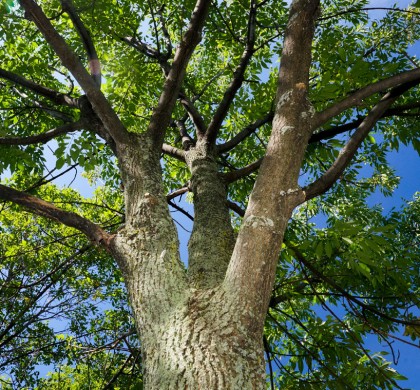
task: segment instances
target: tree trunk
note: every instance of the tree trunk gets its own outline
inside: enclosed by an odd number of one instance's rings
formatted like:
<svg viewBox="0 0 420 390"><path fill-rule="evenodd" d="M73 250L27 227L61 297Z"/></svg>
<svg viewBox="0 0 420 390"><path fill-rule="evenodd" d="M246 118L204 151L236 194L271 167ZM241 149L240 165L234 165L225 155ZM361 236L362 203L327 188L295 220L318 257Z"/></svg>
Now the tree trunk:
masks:
<svg viewBox="0 0 420 390"><path fill-rule="evenodd" d="M202 139L184 155L191 174L191 188L194 195L195 223L189 246L189 270L180 262L177 233L169 211L163 187L160 165L160 151L148 133L141 135L130 134L128 142L117 145L120 168L125 187L126 223L113 240L110 248L124 274L142 347L145 384L147 389L261 389L265 387L265 372L262 337L265 318L272 290L279 251L288 220L302 193L297 183L305 149L312 131L311 123L314 111L307 97L311 46L319 0L304 1L298 0L293 3L284 45L271 138L235 245L226 200L227 193L213 153L214 146ZM297 55L302 48L304 54Z"/></svg>
<svg viewBox="0 0 420 390"><path fill-rule="evenodd" d="M251 336L249 329L243 328L239 322L240 317L233 299L222 287L208 290L190 290L163 322L150 328L142 330L141 337L142 342L145 383L147 389L203 389L207 390L234 389L261 389L265 387L265 378L263 350L261 335ZM157 315L160 309L156 307Z"/></svg>

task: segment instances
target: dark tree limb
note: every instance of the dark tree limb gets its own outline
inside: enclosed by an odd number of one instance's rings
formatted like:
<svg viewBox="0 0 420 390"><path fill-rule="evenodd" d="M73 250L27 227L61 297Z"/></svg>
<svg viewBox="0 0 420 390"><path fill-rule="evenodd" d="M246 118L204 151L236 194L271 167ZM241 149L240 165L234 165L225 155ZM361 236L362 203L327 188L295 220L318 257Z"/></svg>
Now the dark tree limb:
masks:
<svg viewBox="0 0 420 390"><path fill-rule="evenodd" d="M360 145L377 122L391 105L396 101L398 97L412 87L420 83L420 78L415 81L403 84L394 88L383 97L373 108L360 124L357 129L348 142L341 150L338 157L327 171L317 180L303 189L304 201L311 199L328 191L342 174L357 151Z"/></svg>
<svg viewBox="0 0 420 390"><path fill-rule="evenodd" d="M189 187L183 187L179 189L172 192L166 196L167 200L169 201L189 191Z"/></svg>
<svg viewBox="0 0 420 390"><path fill-rule="evenodd" d="M32 213L58 222L78 230L85 234L91 241L106 248L109 246L112 236L106 232L99 226L87 219L75 213L62 210L47 202L41 199L23 192L0 184L0 198L7 201L14 203L23 207Z"/></svg>
<svg viewBox="0 0 420 390"><path fill-rule="evenodd" d="M171 68L166 78L160 98L157 106L154 110L148 129L148 133L152 136L155 146L159 150L162 146L166 129L170 122L172 112L179 94L186 72L186 68L193 53L197 45L201 39L201 32L204 26L209 10L211 2L207 0L197 0L188 28L182 39L180 44L176 51Z"/></svg>
<svg viewBox="0 0 420 390"><path fill-rule="evenodd" d="M260 127L267 123L271 122L274 116L274 112L267 113L263 118L257 120L251 124L246 127L231 139L225 143L220 145L216 145L216 150L219 154L227 152L232 149L254 132Z"/></svg>
<svg viewBox="0 0 420 390"><path fill-rule="evenodd" d="M175 120L175 123L178 128L180 133L183 150L188 151L195 143L194 139L189 135L185 125L185 121L179 120Z"/></svg>
<svg viewBox="0 0 420 390"><path fill-rule="evenodd" d="M206 129L206 125L203 118L190 99L181 91L180 96L180 101L183 106L187 112L194 125L196 130L197 136L199 139L203 137L205 133Z"/></svg>
<svg viewBox="0 0 420 390"><path fill-rule="evenodd" d="M87 53L88 57L88 61L89 69L93 79L99 88L101 87L101 67L99 59L94 45L89 31L83 23L78 14L73 4L72 0L60 0L62 7L63 11L67 13L70 17L81 39Z"/></svg>
<svg viewBox="0 0 420 390"><path fill-rule="evenodd" d="M256 35L255 31L256 27L256 0L251 0L251 7L249 12L248 27L248 34L245 49L241 57L239 64L236 68L233 75L234 76L223 97L206 131L205 137L210 144L214 144L216 140L219 131L233 101L244 80L244 75L248 65L255 51L254 48L254 44L256 39Z"/></svg>
<svg viewBox="0 0 420 390"><path fill-rule="evenodd" d="M402 84L420 80L420 68L400 73L394 76L379 81L362 88L339 102L334 104L323 111L316 114L315 115L313 123L313 130L326 123L330 119L340 114L344 111L352 107L359 105L364 99L384 90L395 87Z"/></svg>
<svg viewBox="0 0 420 390"><path fill-rule="evenodd" d="M343 125L333 127L318 133L314 133L310 138L309 143L312 143L327 139L333 138L335 136L357 128L361 124L364 119L362 117ZM420 116L420 113L406 113L405 111L416 108L420 108L420 102L414 102L392 108L387 109L381 117L380 119L387 117L398 116Z"/></svg>
<svg viewBox="0 0 420 390"><path fill-rule="evenodd" d="M223 179L224 179L226 183L231 183L249 175L251 173L256 171L260 167L263 160L263 158L261 158L256 161L240 169L226 173L223 174Z"/></svg>
<svg viewBox="0 0 420 390"><path fill-rule="evenodd" d="M228 200L227 203L228 207L237 214L241 217L244 217L245 213L245 209L244 211L239 205L234 202Z"/></svg>
<svg viewBox="0 0 420 390"><path fill-rule="evenodd" d="M6 79L35 93L45 97L53 102L58 105L62 105L72 107L77 107L78 104L76 99L64 94L36 83L12 72L0 68L0 78Z"/></svg>
<svg viewBox="0 0 420 390"><path fill-rule="evenodd" d="M87 122L83 119L73 123L68 123L56 128L50 130L44 133L29 136L25 137L0 137L0 145L27 145L41 143L46 143L51 140L61 135L70 133L79 130L83 129Z"/></svg>
<svg viewBox="0 0 420 390"><path fill-rule="evenodd" d="M71 49L63 38L54 28L42 9L36 4L34 0L20 0L20 5L24 8L26 17L34 22L50 46L58 56L63 64L72 74L86 94L94 110L104 125L107 131L115 141L119 141L123 143L129 143L130 139L129 134L108 101L99 89L96 83L80 61L78 57Z"/></svg>

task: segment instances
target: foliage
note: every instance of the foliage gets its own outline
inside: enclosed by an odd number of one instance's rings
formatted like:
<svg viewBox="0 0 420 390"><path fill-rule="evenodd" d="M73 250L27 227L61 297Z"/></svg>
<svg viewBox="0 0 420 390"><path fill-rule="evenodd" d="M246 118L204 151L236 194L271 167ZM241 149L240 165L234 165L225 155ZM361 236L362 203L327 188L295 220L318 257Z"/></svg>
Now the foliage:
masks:
<svg viewBox="0 0 420 390"><path fill-rule="evenodd" d="M265 329L268 382L281 389L338 389L357 388L394 388L403 377L392 367L396 360L391 339L418 346L419 275L418 268L419 248L420 198L417 194L401 208L384 215L380 205L373 205L369 197L380 192L390 197L400 181L387 161L390 152L398 152L400 145L410 145L420 154L420 140L418 87L402 95L387 116L382 116L332 190L299 206L288 225ZM0 213L0 371L3 388L100 389L108 383L116 389L142 389L139 347L120 269L106 252L95 248L79 231L23 211L19 206L4 203ZM119 0L92 2L74 0L74 6L92 35L102 66L102 90L129 132L144 132L162 91L165 65L170 65L194 5L192 1L142 2ZM411 69L416 59L409 54L410 46L420 38L419 1L405 10L389 10L372 19L367 1L323 1L315 37L309 96L318 112L364 86ZM117 164L110 145L90 130L65 133L48 142L0 146L0 168L2 183L40 197L67 211L75 212L111 231L117 230L124 221L124 207ZM247 35L249 1L222 0L212 5L201 43L191 57L181 93L191 98L206 124L211 121L239 63ZM282 1L264 1L258 19L254 54L247 68L242 85L231 105L217 139L219 147L248 126L273 112L276 89L278 61L289 5ZM0 68L75 99L83 96L83 91L18 5L2 0L0 14ZM80 107L60 103L0 73L0 138L35 136L81 119ZM378 99L376 94L328 121L317 133L335 133L309 142L301 172L301 186L321 176L336 158L358 124L341 131L339 127L365 117ZM263 157L272 129L268 120L251 132L243 141L217 155L220 173L232 173ZM77 55L86 62L83 42L58 0L39 1L54 25ZM183 161L163 154L161 166L167 194L186 186L191 176ZM52 183L63 172L77 170L87 176L96 190L88 200L71 188L63 188ZM190 136L196 128L179 101L175 108L165 142L182 149L179 121ZM252 173L228 184L228 199L245 209L257 173ZM387 351L368 351L366 339L376 337L387 345ZM37 376L40 365L52 369L47 379ZM238 228L241 217L232 213L233 224Z"/></svg>

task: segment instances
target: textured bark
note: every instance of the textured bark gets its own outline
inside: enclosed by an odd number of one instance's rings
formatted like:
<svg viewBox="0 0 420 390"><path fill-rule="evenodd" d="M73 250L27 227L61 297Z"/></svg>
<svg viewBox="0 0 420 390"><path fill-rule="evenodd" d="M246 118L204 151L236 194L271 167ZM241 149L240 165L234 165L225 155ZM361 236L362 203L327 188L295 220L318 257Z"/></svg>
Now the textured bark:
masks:
<svg viewBox="0 0 420 390"><path fill-rule="evenodd" d="M297 204L297 196L300 192L297 182L304 154L311 132L311 121L315 112L307 98L309 70L311 59L311 48L315 22L318 12L319 0L297 0L292 3L285 38L280 68L275 112L270 140L248 206L227 272L225 283L237 291L242 297L244 309L244 323L256 327L255 331L262 333L264 321L272 289L279 252L285 230L293 209Z"/></svg>
<svg viewBox="0 0 420 390"><path fill-rule="evenodd" d="M261 337L257 338L250 337L249 330L243 327L239 320L238 312L239 302L235 304L231 296L223 288L204 290L191 290L158 327L149 328L142 333L143 357L145 361L145 381L147 389L204 389L209 390L232 389L264 389L265 383L264 358Z"/></svg>
<svg viewBox="0 0 420 390"><path fill-rule="evenodd" d="M208 143L199 143L186 154L186 159L191 172L191 186L194 197L194 204L195 222L189 244L189 262L188 273L193 287L200 288L211 288L222 282L230 259L234 244L234 237L230 219L229 210L226 204L227 195L225 185L218 171L218 167L213 154L208 148Z"/></svg>
<svg viewBox="0 0 420 390"><path fill-rule="evenodd" d="M291 213L297 202L296 195L301 192L296 185L305 149L311 134L312 107L307 99L308 73L311 59L310 54L318 1L297 0L293 3L286 35L279 77L279 86L271 139L233 252L233 234L227 206L225 183L219 174L213 152L214 146L203 140L183 154L191 172L191 185L194 196L195 219L193 232L189 244L189 265L187 273L179 259L177 234L169 213L163 190L159 159L154 137L131 135L128 143L118 145L118 155L125 188L126 224L113 241L112 250L124 273L142 345L146 389L217 389L232 388L259 389L265 387L265 376L262 339L264 322L273 284L280 246Z"/></svg>
<svg viewBox="0 0 420 390"><path fill-rule="evenodd" d="M236 292L225 288L222 282L230 256L233 242L224 186L217 173L216 163L200 147L187 155L193 174L193 186L196 199L196 223L201 220L194 232L190 252L193 259L188 276L179 258L177 234L163 192L158 153L154 151L151 140L145 137L133 135L130 143L119 149L120 165L124 180L126 204L126 225L116 234L110 249L118 261L124 275L142 346L145 383L147 389L218 389L231 388L258 389L264 387L265 379L263 351L261 334L243 325L242 307ZM218 245L219 236L223 236L225 247ZM215 207L203 207L213 203Z"/></svg>

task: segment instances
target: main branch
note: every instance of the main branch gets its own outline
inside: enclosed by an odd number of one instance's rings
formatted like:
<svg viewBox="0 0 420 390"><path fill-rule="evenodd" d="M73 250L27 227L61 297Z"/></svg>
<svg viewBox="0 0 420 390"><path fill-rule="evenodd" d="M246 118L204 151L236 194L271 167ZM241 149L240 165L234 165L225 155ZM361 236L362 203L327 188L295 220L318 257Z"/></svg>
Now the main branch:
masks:
<svg viewBox="0 0 420 390"><path fill-rule="evenodd" d="M340 152L337 158L331 166L321 177L311 184L303 189L304 196L301 201L306 201L326 192L339 178L347 167L363 141L371 130L386 111L397 99L401 95L409 89L420 83L420 78L415 81L406 83L394 88L383 97L371 111L358 127L356 131Z"/></svg>
<svg viewBox="0 0 420 390"><path fill-rule="evenodd" d="M21 206L34 214L53 220L78 230L85 234L89 239L98 244L108 247L110 241L112 236L106 232L99 226L87 219L75 213L62 210L56 207L50 203L26 193L0 184L0 199L6 200Z"/></svg>
<svg viewBox="0 0 420 390"><path fill-rule="evenodd" d="M48 43L58 56L65 67L70 71L86 94L94 110L104 125L108 132L116 142L120 141L124 143L130 143L127 131L108 101L99 89L97 85L89 73L84 67L77 56L68 45L61 35L56 31L50 21L39 6L32 0L19 0L20 4L26 10L25 15L34 22Z"/></svg>
<svg viewBox="0 0 420 390"><path fill-rule="evenodd" d="M68 13L81 38L86 51L88 56L89 69L93 79L99 88L101 87L101 68L98 56L90 34L88 30L80 18L73 4L72 0L60 0L64 11Z"/></svg>
<svg viewBox="0 0 420 390"><path fill-rule="evenodd" d="M50 130L44 133L42 133L25 137L0 137L0 145L27 145L41 143L45 143L61 135L67 134L82 129L86 124L86 120L80 120L73 123L68 123L64 125Z"/></svg>
<svg viewBox="0 0 420 390"><path fill-rule="evenodd" d="M170 122L171 115L180 91L185 75L187 66L192 55L197 45L201 39L201 33L208 15L209 9L211 2L207 0L197 0L197 2L191 18L189 26L177 50L170 70L168 74L157 106L154 111L148 128L148 132L153 138L156 149L160 150L164 139L165 131Z"/></svg>
<svg viewBox="0 0 420 390"><path fill-rule="evenodd" d="M361 103L365 99L377 93L402 84L418 80L420 80L420 68L400 73L396 75L369 85L355 92L341 101L327 108L323 111L315 115L313 127L315 129L327 122L330 119L340 114L344 111Z"/></svg>
<svg viewBox="0 0 420 390"><path fill-rule="evenodd" d="M67 95L41 85L34 82L14 73L1 68L0 69L0 78L6 79L35 93L45 97L54 102L55 104L68 106L73 107L77 107L77 100Z"/></svg>
<svg viewBox="0 0 420 390"><path fill-rule="evenodd" d="M226 275L225 283L240 296L241 305L247 308L247 312L252 313L248 318L243 313L245 322L257 332L261 332L271 295L280 248L287 222L291 215L297 193L297 181L304 154L311 132L311 121L314 111L308 99L309 70L311 63L311 53L315 22L319 12L319 0L294 0L291 6L288 24L286 30L279 72L276 104L272 132L262 164L253 190L247 208Z"/></svg>

